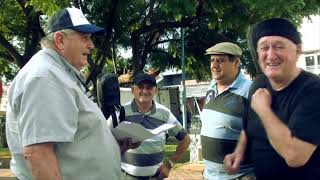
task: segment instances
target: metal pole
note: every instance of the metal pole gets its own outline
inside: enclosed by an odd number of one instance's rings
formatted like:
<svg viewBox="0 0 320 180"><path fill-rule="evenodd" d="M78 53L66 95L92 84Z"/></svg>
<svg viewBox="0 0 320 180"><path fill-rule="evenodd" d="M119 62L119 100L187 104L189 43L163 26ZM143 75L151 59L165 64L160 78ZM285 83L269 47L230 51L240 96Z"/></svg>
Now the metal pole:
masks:
<svg viewBox="0 0 320 180"><path fill-rule="evenodd" d="M186 130L187 129L187 125L186 112L186 95L185 78L185 64L184 43L184 30L185 29L181 28L181 52L182 50L181 59L182 76L182 106L183 112L182 110L183 116L183 126Z"/></svg>

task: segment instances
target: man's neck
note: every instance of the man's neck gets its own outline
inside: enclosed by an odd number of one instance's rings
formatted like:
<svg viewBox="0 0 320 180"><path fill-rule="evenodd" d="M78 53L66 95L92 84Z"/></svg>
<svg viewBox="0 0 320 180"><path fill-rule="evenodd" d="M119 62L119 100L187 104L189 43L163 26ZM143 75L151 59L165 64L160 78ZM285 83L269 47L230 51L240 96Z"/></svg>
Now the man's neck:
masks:
<svg viewBox="0 0 320 180"><path fill-rule="evenodd" d="M219 94L220 94L229 88L229 87L235 80L237 76L236 76L231 80L217 80L216 83L217 89Z"/></svg>
<svg viewBox="0 0 320 180"><path fill-rule="evenodd" d="M152 107L152 102L153 101L149 102L142 103L136 100L135 101L139 111L145 113L146 113L150 111L151 111Z"/></svg>
<svg viewBox="0 0 320 180"><path fill-rule="evenodd" d="M292 75L288 75L286 76L291 77L289 78L284 80L282 79L271 79L269 80L271 85L274 90L279 91L285 88L290 85L293 80L296 79L297 76L299 76L299 74L303 71L299 68L296 69L296 70L292 72Z"/></svg>
<svg viewBox="0 0 320 180"><path fill-rule="evenodd" d="M217 88L218 94L220 94L226 90L227 90L230 85L226 85L218 84L217 82Z"/></svg>

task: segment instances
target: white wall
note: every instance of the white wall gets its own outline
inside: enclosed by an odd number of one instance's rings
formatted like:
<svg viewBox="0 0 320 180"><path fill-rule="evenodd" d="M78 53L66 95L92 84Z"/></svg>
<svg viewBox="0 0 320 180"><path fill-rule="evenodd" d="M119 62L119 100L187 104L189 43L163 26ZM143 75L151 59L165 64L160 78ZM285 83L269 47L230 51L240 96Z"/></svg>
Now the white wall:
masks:
<svg viewBox="0 0 320 180"><path fill-rule="evenodd" d="M2 98L0 100L0 111L4 111L3 112L6 110L7 102L7 92L9 87L7 86L3 86L3 91Z"/></svg>
<svg viewBox="0 0 320 180"><path fill-rule="evenodd" d="M308 51L313 50L320 49L320 15L316 15L318 16L312 16L310 20L306 18L304 19L302 24L299 30L302 36L303 47L304 51Z"/></svg>
<svg viewBox="0 0 320 180"><path fill-rule="evenodd" d="M320 15L316 15L311 17L309 18L311 19L305 18L299 29L299 31L301 34L302 40L303 52L320 50ZM315 57L315 66L313 71L312 72L316 74L320 74L320 69L318 68L317 59L316 55L319 55L319 51L312 54L309 54L303 53L300 57L298 61L297 66L301 68L306 70L306 66L305 59L306 56L314 55Z"/></svg>

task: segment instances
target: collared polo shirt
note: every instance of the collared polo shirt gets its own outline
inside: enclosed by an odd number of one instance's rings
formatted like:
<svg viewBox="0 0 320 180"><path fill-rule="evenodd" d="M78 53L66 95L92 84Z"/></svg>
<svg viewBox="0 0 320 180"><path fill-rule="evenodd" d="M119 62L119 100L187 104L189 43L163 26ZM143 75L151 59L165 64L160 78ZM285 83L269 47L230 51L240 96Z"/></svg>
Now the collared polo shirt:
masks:
<svg viewBox="0 0 320 180"><path fill-rule="evenodd" d="M242 120L248 101L248 94L251 82L244 77L242 73L239 73L235 80L226 90L219 94L217 90L217 83L213 80L210 85L207 92L205 105L201 115L202 124L201 133L202 154L203 156L205 168L204 175L205 179L220 179L218 180L232 179L240 176L244 172L246 171L247 166L243 166L239 174L233 175L228 175L225 171L223 165L223 160L225 155L233 152L242 129Z"/></svg>
<svg viewBox="0 0 320 180"><path fill-rule="evenodd" d="M154 175L162 163L164 156L163 152L165 147L166 133L163 132L153 137L142 142L138 148L129 150L123 155L122 160L121 166L124 171L129 174L135 176L150 176ZM176 118L170 111L169 109L158 103L154 102L151 111L145 114L139 111L134 99L131 103L124 105L126 116L126 121L138 123L148 129L154 129L164 124L164 123L175 124L176 126L168 131L168 135L176 137L178 140L182 140L188 134L183 128Z"/></svg>
<svg viewBox="0 0 320 180"><path fill-rule="evenodd" d="M20 71L13 81L9 89L7 110L6 129L8 145L12 155L11 169L16 176L20 179L32 179L29 169L23 156L23 147L38 143L55 142L54 149L58 162L60 172L63 179L92 180L101 180L107 177L111 179L119 179L120 175L120 151L117 143L110 130L105 124L105 118L95 102L89 99L85 93L85 89L77 76L81 77L81 73L74 68L54 50L45 48L37 53L32 58Z"/></svg>

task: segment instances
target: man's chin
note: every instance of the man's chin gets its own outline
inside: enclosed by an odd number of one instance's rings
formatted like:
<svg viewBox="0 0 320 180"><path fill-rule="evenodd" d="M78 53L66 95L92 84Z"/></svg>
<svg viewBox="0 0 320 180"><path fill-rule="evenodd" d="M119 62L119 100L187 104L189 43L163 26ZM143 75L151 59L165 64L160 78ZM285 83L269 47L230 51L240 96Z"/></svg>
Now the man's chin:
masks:
<svg viewBox="0 0 320 180"><path fill-rule="evenodd" d="M223 78L220 76L212 76L213 79L217 80L221 80Z"/></svg>

